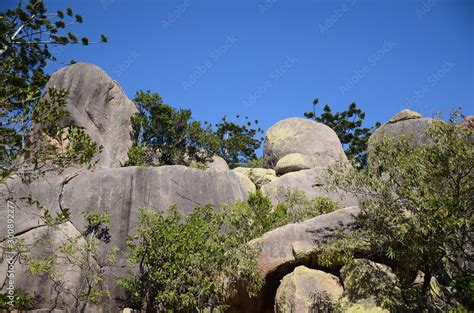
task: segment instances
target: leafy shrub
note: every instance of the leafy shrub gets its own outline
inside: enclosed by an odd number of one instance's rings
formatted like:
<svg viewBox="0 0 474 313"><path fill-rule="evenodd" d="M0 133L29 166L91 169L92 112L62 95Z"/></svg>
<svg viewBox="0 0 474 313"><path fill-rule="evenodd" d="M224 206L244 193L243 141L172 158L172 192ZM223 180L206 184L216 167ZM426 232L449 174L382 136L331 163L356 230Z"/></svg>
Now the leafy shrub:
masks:
<svg viewBox="0 0 474 313"><path fill-rule="evenodd" d="M472 241L473 217L472 202L474 191L474 151L473 130L456 123L454 115L449 123L438 120L425 132L430 140L429 144L414 146L410 143L410 138L387 139L377 143L369 156L369 161L377 160L377 167L367 172L353 171L342 173L334 172L334 184L347 191L365 196L356 223L358 230L344 235L329 246L325 252L336 252L336 260L353 256L357 248L365 245L372 254L392 264L396 264L398 274L402 282L405 303L407 307L415 306L416 311L448 311L462 304L468 309L472 311L472 267L468 266L473 261ZM424 273L421 284L414 283L413 276L405 273ZM438 279L439 287L436 296L432 292L432 278ZM412 288L417 284L420 288Z"/></svg>
<svg viewBox="0 0 474 313"><path fill-rule="evenodd" d="M215 154L222 156L231 167L243 162L256 158L255 151L261 145L262 139L255 137L263 132L260 128L255 129L251 126L259 121L250 122L245 116L246 123L240 124L229 121L225 116L213 126L207 122L201 123L193 119L191 110L185 109L177 109L165 103L159 95L150 91L138 91L133 100L139 112L131 118L135 136L135 143L129 151L129 159L125 166L143 166L174 165L178 164L189 165L193 163L206 163Z"/></svg>
<svg viewBox="0 0 474 313"><path fill-rule="evenodd" d="M117 283L125 289L131 301L127 305L148 311L161 311L188 312L209 309L224 310L227 293L242 278L250 284L249 291L254 293L262 283L255 272L256 260L256 252L250 249L234 231L223 232L224 221L221 214L214 214L211 206L197 208L185 219L174 206L165 213L141 209L138 225L135 234L131 236L127 242L129 250L129 259L131 264L140 266L138 275L120 278Z"/></svg>
<svg viewBox="0 0 474 313"><path fill-rule="evenodd" d="M300 222L319 215L333 211L339 208L337 204L331 200L324 197L316 197L312 199L307 199L303 191L296 190L287 192L285 201L277 206L273 206L269 198L264 195L260 189L254 193L250 194L247 201L238 201L230 205L226 206L223 210L226 222L230 224L233 228L246 235L248 240L254 239L271 230L290 223Z"/></svg>
<svg viewBox="0 0 474 313"><path fill-rule="evenodd" d="M20 290L15 290L13 295L13 299L10 299L8 294L4 293L0 294L0 309L3 310L9 311L13 309L20 311L24 310L28 310L33 308L33 298L28 294Z"/></svg>
<svg viewBox="0 0 474 313"><path fill-rule="evenodd" d="M264 162L263 158L256 158L249 160L245 165L245 167L252 168L264 168Z"/></svg>

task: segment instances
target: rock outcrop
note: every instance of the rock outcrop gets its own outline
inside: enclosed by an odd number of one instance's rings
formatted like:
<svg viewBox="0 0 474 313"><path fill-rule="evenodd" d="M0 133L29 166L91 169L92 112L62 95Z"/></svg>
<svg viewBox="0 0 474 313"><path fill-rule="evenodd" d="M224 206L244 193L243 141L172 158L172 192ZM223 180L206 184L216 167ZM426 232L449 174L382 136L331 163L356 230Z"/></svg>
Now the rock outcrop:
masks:
<svg viewBox="0 0 474 313"><path fill-rule="evenodd" d="M259 275L265 279L265 286L258 296L251 298L242 290L235 301L231 305L233 312L273 312L274 302L277 290L283 277L292 272L294 268L300 265L304 265L310 268L316 268L317 264L315 252L318 248L318 245L326 242L332 238L338 230L350 230L356 217L360 211L358 207L349 207L326 214L321 215L300 223L289 224L273 230L250 242L251 245L259 248L261 255L258 261L258 269Z"/></svg>
<svg viewBox="0 0 474 313"><path fill-rule="evenodd" d="M404 110L398 113L374 132L369 139L369 153L373 145L385 138L399 139L402 136L410 137L411 142L416 145L429 143L430 141L429 137L424 132L432 125L435 120L431 118L423 118L419 113L408 110Z"/></svg>
<svg viewBox="0 0 474 313"><path fill-rule="evenodd" d="M227 163L222 157L215 155L214 155L210 161L206 163L206 165L209 170L220 171L228 171L229 169L229 167Z"/></svg>
<svg viewBox="0 0 474 313"><path fill-rule="evenodd" d="M7 179L0 187L1 200L5 202L9 199L15 200L15 234L20 238L32 238L44 228L43 209L37 208L26 200L30 196L38 201L54 215L62 210L69 209L71 214L70 221L62 227L66 230L54 234L53 239L58 242L64 242L71 236L81 235L86 226L82 213L108 210L110 215L109 232L111 236L111 243L119 248L116 266L110 272L104 267L103 284L108 287L112 299L121 296L119 289L114 282L117 277L126 274L129 269L123 254L126 249L126 237L132 234L138 218L138 209L142 207L154 210L164 211L173 204L184 214L190 213L195 207L210 204L220 207L226 203L246 199L249 192L254 191L249 186L242 183L242 178L230 171L205 171L182 166L163 166L154 168L130 167L98 170L94 172L76 169L69 169L59 176L48 176L28 184L23 182L18 178ZM29 275L26 267L18 267L18 277L23 277L18 286L35 293L38 297L64 303L63 307L72 305L72 300L66 293L60 293L57 299L42 278ZM101 248L97 260L99 266L104 265L108 250L104 244ZM54 265L57 271L68 273L68 268L59 263ZM71 284L75 284L81 275L80 271L70 278ZM0 241L6 238L6 228L1 228ZM6 279L6 271L1 270L0 277L2 284ZM7 215L7 206L0 206L2 214ZM38 253L48 253L47 249L38 248ZM49 308L51 303L45 302L44 308ZM242 175L253 186L250 180Z"/></svg>
<svg viewBox="0 0 474 313"><path fill-rule="evenodd" d="M282 280L276 294L275 303L275 313L299 312L303 313L322 312L330 312L334 305L334 303L340 299L343 293L343 289L339 281L338 277L319 270L310 269L304 266L298 266L292 273L285 276Z"/></svg>
<svg viewBox="0 0 474 313"><path fill-rule="evenodd" d="M69 244L74 244L74 248L78 250L85 247L86 243L81 234L71 222L66 222L52 229L48 227L38 227L15 238L25 247L31 246L29 257L35 257L39 260L43 260L45 265L39 265L31 268L23 262L17 262L14 267L15 279L15 286L17 290L29 291L32 298L41 305L41 309L50 312L57 308L68 309L72 312L78 312L84 309L88 312L109 311L114 307L110 305L111 298L105 303L99 305L87 304L84 308L75 299L80 292L85 292L86 288L78 289L85 286L84 281L86 277L80 265L66 260L66 254L60 250ZM76 262L86 264L98 270L99 266L92 257L86 262L83 255L78 251ZM0 264L1 281L2 285L5 279L7 261ZM45 272L55 273L48 277Z"/></svg>
<svg viewBox="0 0 474 313"><path fill-rule="evenodd" d="M255 168L237 167L232 170L233 172L238 173L244 175L250 179L255 185L260 187L276 179L276 174L274 170L272 169L259 168Z"/></svg>
<svg viewBox="0 0 474 313"><path fill-rule="evenodd" d="M290 172L295 172L306 169L310 169L312 166L311 161L305 156L299 153L291 153L281 158L277 163L275 167L275 172L279 175L283 175Z"/></svg>
<svg viewBox="0 0 474 313"><path fill-rule="evenodd" d="M280 159L289 154L294 153L299 153L305 156L310 160L312 167L326 167L333 164L347 163L347 159L339 139L334 131L326 125L302 118L289 118L278 122L271 127L266 133L264 147L264 158L265 166L269 168L274 168Z"/></svg>
<svg viewBox="0 0 474 313"><path fill-rule="evenodd" d="M118 83L110 78L104 71L95 65L83 63L77 63L61 69L52 75L47 85L46 90L53 87L65 89L68 93L66 106L70 116L62 121L62 126L66 127L72 125L84 128L85 130L97 144L103 147L103 151L99 154L97 167L102 168L120 167L128 158L127 153L132 144L132 128L130 118L137 111L135 106L126 96Z"/></svg>
<svg viewBox="0 0 474 313"><path fill-rule="evenodd" d="M353 195L338 189L329 189L327 183L327 177L324 169L309 169L307 170L301 170L296 172L288 173L262 186L262 192L271 199L274 204L285 202L288 193L296 190L303 191L309 199L317 196L324 196L338 203L343 207L354 206L359 204L358 199Z"/></svg>

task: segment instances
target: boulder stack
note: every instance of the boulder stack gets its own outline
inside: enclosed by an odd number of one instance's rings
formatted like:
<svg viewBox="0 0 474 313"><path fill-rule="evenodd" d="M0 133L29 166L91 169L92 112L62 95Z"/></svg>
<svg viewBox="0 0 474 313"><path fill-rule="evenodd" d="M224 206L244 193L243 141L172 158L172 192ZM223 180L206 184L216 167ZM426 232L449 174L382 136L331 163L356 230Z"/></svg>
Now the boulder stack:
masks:
<svg viewBox="0 0 474 313"><path fill-rule="evenodd" d="M130 118L137 110L134 104L127 97L118 83L110 78L102 69L95 65L83 63L77 63L59 70L52 75L45 89L54 88L65 89L68 93L66 104L70 116L62 121L62 126L67 127L72 125L84 128L86 132L98 145L103 147L103 151L99 154L97 167L102 168L121 167L128 158L127 152L132 145L132 127Z"/></svg>

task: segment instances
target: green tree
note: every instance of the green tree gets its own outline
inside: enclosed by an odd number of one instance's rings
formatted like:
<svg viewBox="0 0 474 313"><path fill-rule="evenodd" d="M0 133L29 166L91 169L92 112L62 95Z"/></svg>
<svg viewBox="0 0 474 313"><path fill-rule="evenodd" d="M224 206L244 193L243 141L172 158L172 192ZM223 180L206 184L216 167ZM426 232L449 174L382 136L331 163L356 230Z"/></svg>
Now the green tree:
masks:
<svg viewBox="0 0 474 313"><path fill-rule="evenodd" d="M187 217L183 217L174 206L166 212L158 212L142 209L136 232L128 240L128 255L131 265L138 265L139 272L127 277L122 277L118 284L125 289L130 300L128 306L150 312L171 310L175 312L187 312L208 309L225 309L225 303L233 288L239 287L243 281L249 293L253 295L260 289L262 282L256 271L258 252L247 243L273 229L289 223L298 222L336 209L337 205L330 200L319 197L309 200L300 192L288 193L288 201L275 207L260 190L249 195L248 199L227 205L218 213L210 206L197 208Z"/></svg>
<svg viewBox="0 0 474 313"><path fill-rule="evenodd" d="M135 144L129 152L129 162L125 165L172 165L181 164L188 165L193 162L204 163L212 156L216 144L213 136L210 127L203 128L199 121L192 120L192 110L176 109L169 105L165 104L159 95L150 91L138 91L133 100L137 107L139 112L132 117L132 123L135 133Z"/></svg>
<svg viewBox="0 0 474 313"><path fill-rule="evenodd" d="M256 137L260 134L264 134L262 128L252 129L253 124L257 125L259 120L250 121L246 115L244 118L246 122L242 124L228 121L226 117L223 117L219 122L215 124L216 128L214 134L217 136L218 148L217 154L226 160L230 167L234 167L239 164L248 162L257 158L255 151L260 147L263 139ZM237 114L236 119L240 118Z"/></svg>
<svg viewBox="0 0 474 313"><path fill-rule="evenodd" d="M375 129L379 127L381 123L377 122L373 128L362 127L363 122L366 114L361 109L357 107L356 103L351 103L346 111L333 113L328 103L324 106L323 113L318 116L315 109L319 101L317 98L313 101L313 111L304 113L304 116L308 118L324 124L330 127L335 131L341 142L345 150L346 154L357 168L365 168L367 164L367 151L368 139Z"/></svg>
<svg viewBox="0 0 474 313"><path fill-rule="evenodd" d="M208 122L201 123L192 119L192 110L184 109L176 109L169 105L164 103L159 94L148 91L138 91L133 100L137 107L139 112L132 117L132 122L135 133L135 145L129 150L129 160L126 165L137 165L141 166L148 165L156 166L161 165L174 165L178 164L187 165L194 163L204 164L215 154L221 156L232 166L245 161L256 158L255 151L261 144L261 139L254 138L258 133L262 133L262 129L254 129L250 126L259 121L252 122L248 121L243 125L228 121L225 117L215 124L215 131Z"/></svg>
<svg viewBox="0 0 474 313"><path fill-rule="evenodd" d="M23 164L35 159L25 157L35 154L26 150L27 139L30 133L35 109L40 100L49 76L44 72L48 61L58 61L52 52L52 47L63 46L70 44L89 44L88 38L84 37L79 40L75 34L66 30L71 24L82 23L82 17L76 14L69 8L52 13L48 12L43 0L31 0L27 1L19 1L17 7L0 13L0 148L0 157L1 177L5 177L12 172L18 170L19 166L14 162L21 160ZM60 111L42 111L43 114L48 112L48 116L41 116L42 122L57 122L58 115L62 114L62 105L50 103L57 100L61 102L65 95L56 93L49 101L50 108L56 108ZM68 141L85 138L84 133L78 129L74 129ZM53 140L65 139L63 135L56 132ZM102 34L100 42L106 42L107 38ZM42 153L52 150L49 145ZM52 125L44 125L45 128L54 127Z"/></svg>
<svg viewBox="0 0 474 313"><path fill-rule="evenodd" d="M233 231L223 232L224 222L222 215L213 213L212 207L208 206L195 209L186 219L173 206L166 213L142 209L135 234L128 241L130 263L139 267L138 275L119 279L119 284L128 292L129 306L149 312L187 312L218 309L224 309L228 291L242 279L250 283L250 292L256 292L262 281L255 272L256 262L256 252L245 245Z"/></svg>
<svg viewBox="0 0 474 313"><path fill-rule="evenodd" d="M473 252L473 239L474 159L474 151L473 130L455 123L453 118L449 124L438 119L426 132L433 143L416 146L411 145L409 138L386 139L376 143L369 156L369 163L375 162L376 166L368 172L354 170L348 174L334 173L334 183L347 191L352 192L362 197L361 211L356 223L358 230L332 243L332 248L326 251L339 251L334 258L351 258L355 247L365 249L371 252L373 257L384 259L396 269L401 279L407 307L419 311L423 310L444 312L459 306L459 302L471 311L474 307ZM415 278L417 273L423 273L422 283L416 283ZM437 280L439 287L434 286L433 277Z"/></svg>

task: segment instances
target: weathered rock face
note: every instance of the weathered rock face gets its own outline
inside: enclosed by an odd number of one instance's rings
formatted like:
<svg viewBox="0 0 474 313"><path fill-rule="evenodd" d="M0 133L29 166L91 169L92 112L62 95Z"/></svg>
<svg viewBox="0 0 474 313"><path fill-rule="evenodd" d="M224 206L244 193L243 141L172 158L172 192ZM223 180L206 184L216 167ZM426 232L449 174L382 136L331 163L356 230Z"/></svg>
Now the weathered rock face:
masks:
<svg viewBox="0 0 474 313"><path fill-rule="evenodd" d="M64 68L54 73L47 85L46 90L51 87L62 88L68 90L67 106L70 116L62 122L64 127L72 125L83 127L86 131L97 144L103 146L103 150L98 157L100 162L96 165L100 168L120 167L128 158L127 153L132 144L131 134L132 130L130 118L137 111L134 104L128 99L117 82L113 80L100 68L92 64L78 63Z"/></svg>
<svg viewBox="0 0 474 313"><path fill-rule="evenodd" d="M403 120L416 119L421 118L422 116L420 113L406 109L404 110L403 110L398 113L389 120L388 123L395 123Z"/></svg>
<svg viewBox="0 0 474 313"><path fill-rule="evenodd" d="M132 167L104 170L80 174L65 185L61 202L62 208L71 208L71 220L78 229L84 229L85 225L81 215L81 211L108 210L111 218L110 229L113 243L117 244L119 248L125 249L124 239L133 229L138 217L138 208L147 208L161 211L165 210L172 205L176 205L178 209L185 214L189 213L196 207L211 204L218 206L228 202L246 199L249 191L232 172L211 172L180 166L164 166L154 168Z"/></svg>
<svg viewBox="0 0 474 313"><path fill-rule="evenodd" d="M228 171L229 169L229 167L227 163L222 157L215 155L212 158L212 160L206 163L206 167L207 166L209 170L222 171Z"/></svg>
<svg viewBox="0 0 474 313"><path fill-rule="evenodd" d="M355 217L360 211L358 207L349 207L326 214L318 216L300 223L289 224L273 230L254 240L250 244L260 249L261 255L258 261L258 270L261 277L265 278L265 286L259 295L253 298L249 298L245 292L241 290L237 300L232 305L232 309L236 312L273 312L275 295L281 279L292 271L297 265L304 265L313 268L317 265L315 259L314 251L318 248L318 244L326 243L333 236L338 229L350 229L354 221Z"/></svg>
<svg viewBox="0 0 474 313"><path fill-rule="evenodd" d="M460 124L464 126L469 128L474 129L474 115L471 115L467 116L460 121Z"/></svg>
<svg viewBox="0 0 474 313"><path fill-rule="evenodd" d="M28 203L28 196L36 200L53 215L60 211L59 203L64 183L68 181L69 177L73 176L80 170L71 168L58 175L50 173L40 178L35 180L28 184L23 182L20 178L15 176L8 178L0 184L0 201L2 201L2 205L0 205L0 213L7 217L7 205L4 205L8 200L11 201L15 211L15 233L18 234L24 233L44 224L42 219L43 211L40 207ZM7 236L7 229L4 227L0 227L0 241Z"/></svg>
<svg viewBox="0 0 474 313"><path fill-rule="evenodd" d="M394 139L399 138L404 135L412 137L412 143L416 145L428 143L430 140L425 132L433 123L436 120L429 118L422 118L419 113L407 110L403 110L390 119L390 120L375 131L369 139L369 151L374 144L380 141L384 138L390 138Z"/></svg>
<svg viewBox="0 0 474 313"><path fill-rule="evenodd" d="M263 186L262 187L262 192L272 200L272 202L276 204L284 202L288 193L295 190L299 190L304 192L308 198L312 198L316 196L324 196L338 203L343 207L358 205L359 203L358 199L354 196L341 190L326 190L327 180L324 169L308 169L290 173L284 175Z"/></svg>
<svg viewBox="0 0 474 313"><path fill-rule="evenodd" d="M290 172L294 172L306 169L310 169L312 166L311 161L305 156L299 153L291 153L281 158L276 164L275 171L278 175L282 175Z"/></svg>
<svg viewBox="0 0 474 313"><path fill-rule="evenodd" d="M343 163L347 162L347 158L342 148L342 146L335 132L326 125L302 118L289 118L278 122L267 131L265 136L264 153L265 167L274 168L279 160L286 155L293 153L299 153L308 157L312 163L312 167L326 167L333 164Z"/></svg>
<svg viewBox="0 0 474 313"><path fill-rule="evenodd" d="M299 312L303 313L320 312L330 312L334 303L343 295L343 289L337 277L319 270L310 269L304 266L298 266L292 273L285 276L282 281L277 291L275 302L275 312L280 313Z"/></svg>
<svg viewBox="0 0 474 313"><path fill-rule="evenodd" d="M116 266L109 271L104 267L103 282L110 289L111 299L122 295L114 280L119 276L126 274L129 269L123 256L126 246L126 236L132 234L138 218L138 208L142 207L157 210L164 210L173 205L177 205L178 210L185 214L190 213L194 207L210 204L219 207L226 203L246 199L253 185L249 179L242 175L252 186L245 185L237 174L230 171L206 171L180 166L165 166L153 168L131 167L99 170L92 172L71 169L58 176L49 176L26 185L18 179L10 179L4 184L0 185L0 194L4 203L9 199L16 199L15 234L29 238L45 227L40 215L44 213L18 198L31 196L40 201L42 205L48 208L53 216L61 210L69 208L71 213L70 223L67 224L67 230L73 227L74 231L60 232L54 235L58 243L67 240L68 236L80 235L85 229L86 225L81 212L85 211L90 212L108 210L111 219L108 226L112 244L116 245L119 249ZM26 280L17 286L25 286L25 291L37 293L41 297L55 301L52 292L41 280L28 285L29 279L26 273L26 268L18 267L19 273ZM97 261L102 267L110 245L101 244L100 251ZM69 298L61 294L58 301L65 305L70 302ZM66 266L57 263L58 271L67 271ZM5 280L6 270L0 272L0 282ZM6 228L3 227L0 240L6 238ZM79 284L75 275L71 280L71 284ZM6 205L0 207L6 217ZM38 248L38 253L47 251Z"/></svg>
<svg viewBox="0 0 474 313"><path fill-rule="evenodd" d="M277 178L276 175L275 171L273 169L255 168L238 167L232 170L232 171L236 173L238 173L244 175L250 179L255 185L260 186L264 185L272 181Z"/></svg>
<svg viewBox="0 0 474 313"><path fill-rule="evenodd" d="M33 298L36 305L40 305L42 309L49 311L57 308L62 309L69 308L69 311L78 312L83 309L82 304L75 301L75 297L81 291L85 292L86 290L84 283L86 277L79 266L66 261L65 254L59 249L73 241L76 249L84 247L86 243L81 234L69 221L53 229L46 227L38 227L17 237L16 240L20 242L26 247L31 247L31 256L47 258L51 258L51 266L50 270L54 272L54 280L46 275L34 275L29 271L28 261L16 262L14 267L15 279L15 288L18 290L28 291L30 296ZM0 281L3 287L7 280L6 276L7 270L7 262L0 263ZM86 312L97 312L99 308L94 305L90 304L85 307ZM107 299L106 303L101 304L101 309L107 311L111 310L109 304L111 299ZM98 269L97 264L92 257L87 262L87 264ZM85 268L86 260L80 259L79 262L83 262ZM80 290L81 286L85 288ZM4 251L0 252L4 255Z"/></svg>

